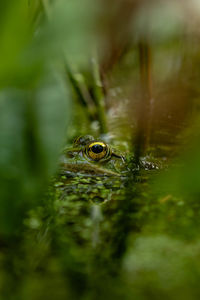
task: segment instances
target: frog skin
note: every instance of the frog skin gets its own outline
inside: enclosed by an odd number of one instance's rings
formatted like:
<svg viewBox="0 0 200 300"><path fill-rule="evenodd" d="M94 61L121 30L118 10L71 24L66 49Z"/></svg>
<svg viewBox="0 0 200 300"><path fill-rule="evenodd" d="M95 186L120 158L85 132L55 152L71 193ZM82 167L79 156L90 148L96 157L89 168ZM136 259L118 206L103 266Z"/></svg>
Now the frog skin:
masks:
<svg viewBox="0 0 200 300"><path fill-rule="evenodd" d="M99 139L94 139L94 137L89 135L84 135L86 136L81 136L75 139L72 147L64 149L64 161L61 165L61 173L65 174L68 173L77 173L93 175L104 176L120 176L120 172L119 169L124 166L124 158L121 154L116 151L109 145L103 141Z"/></svg>

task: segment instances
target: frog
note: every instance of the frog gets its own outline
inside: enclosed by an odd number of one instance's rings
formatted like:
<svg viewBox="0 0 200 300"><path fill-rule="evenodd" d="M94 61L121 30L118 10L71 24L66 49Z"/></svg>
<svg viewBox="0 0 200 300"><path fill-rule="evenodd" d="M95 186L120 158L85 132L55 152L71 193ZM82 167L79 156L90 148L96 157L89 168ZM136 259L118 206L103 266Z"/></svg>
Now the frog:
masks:
<svg viewBox="0 0 200 300"><path fill-rule="evenodd" d="M81 174L97 176L121 176L121 172L125 165L125 156L103 140L98 138L96 139L90 135L83 135L76 138L75 137L72 147L68 147L63 150L63 161L61 164L61 172L66 175L67 174Z"/></svg>
<svg viewBox="0 0 200 300"><path fill-rule="evenodd" d="M90 135L83 135L75 138L73 142L72 146L64 148L62 152L62 158L60 163L60 167L58 175L55 185L61 193L61 199L68 199L80 201L89 199L90 202L98 204L104 204L108 201L115 199L120 199L120 195L122 194L129 179L136 175L140 176L139 170L143 169L144 171L153 169L154 165L145 158L138 164L134 162L134 157L127 152L126 155L113 147L110 144L99 138L95 138ZM133 178L137 181L137 177Z"/></svg>

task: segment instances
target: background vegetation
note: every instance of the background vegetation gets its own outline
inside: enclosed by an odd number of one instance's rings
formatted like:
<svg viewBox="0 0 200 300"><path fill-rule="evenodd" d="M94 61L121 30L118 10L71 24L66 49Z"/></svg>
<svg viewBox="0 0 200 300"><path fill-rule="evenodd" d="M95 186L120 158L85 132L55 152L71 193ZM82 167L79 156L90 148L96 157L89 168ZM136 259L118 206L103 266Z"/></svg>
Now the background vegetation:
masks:
<svg viewBox="0 0 200 300"><path fill-rule="evenodd" d="M153 1L129 0L62 0L9 0L0 2L0 206L0 299L7 299L125 299L199 299L200 261L200 240L199 236L200 224L200 51L200 4L198 0L183 1L157 0ZM97 178L76 176L69 180L55 176L59 171L59 156L64 146L71 144L74 138L82 134L91 134L109 141L126 154L129 171L128 176L119 179L111 178ZM153 162L154 168L136 168L141 160Z"/></svg>

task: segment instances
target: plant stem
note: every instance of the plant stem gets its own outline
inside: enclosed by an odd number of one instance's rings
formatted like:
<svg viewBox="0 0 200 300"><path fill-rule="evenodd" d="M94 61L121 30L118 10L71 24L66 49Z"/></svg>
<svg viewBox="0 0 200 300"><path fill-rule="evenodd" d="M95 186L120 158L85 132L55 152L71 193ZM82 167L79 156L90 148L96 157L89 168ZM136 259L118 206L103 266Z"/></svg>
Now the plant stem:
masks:
<svg viewBox="0 0 200 300"><path fill-rule="evenodd" d="M152 70L151 63L151 49L148 40L141 40L138 45L139 54L140 74L140 99L138 108L137 121L137 129L134 143L135 145L135 158L136 162L139 162L139 159L145 152L149 143L150 138L151 118L151 113L153 101L152 96L152 79L151 68Z"/></svg>
<svg viewBox="0 0 200 300"><path fill-rule="evenodd" d="M104 94L103 92L102 85L100 77L100 73L98 61L97 60L95 55L92 59L92 66L94 81L94 99L96 106L98 118L100 126L100 132L103 133L107 133L108 131L107 124L107 120L105 110Z"/></svg>

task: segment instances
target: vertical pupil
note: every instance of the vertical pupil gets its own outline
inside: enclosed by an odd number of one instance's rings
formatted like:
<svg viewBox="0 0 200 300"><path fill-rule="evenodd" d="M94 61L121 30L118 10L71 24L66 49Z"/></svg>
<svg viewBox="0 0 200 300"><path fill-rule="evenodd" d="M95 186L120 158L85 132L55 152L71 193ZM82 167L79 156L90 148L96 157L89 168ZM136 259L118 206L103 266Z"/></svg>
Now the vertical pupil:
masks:
<svg viewBox="0 0 200 300"><path fill-rule="evenodd" d="M97 154L102 152L103 150L103 146L98 144L94 145L91 147L92 152L96 153Z"/></svg>

